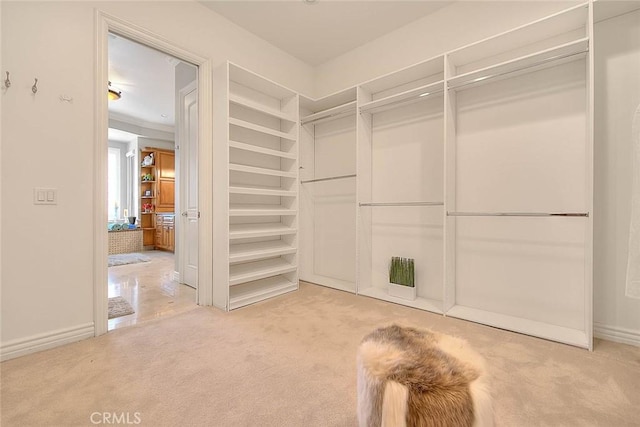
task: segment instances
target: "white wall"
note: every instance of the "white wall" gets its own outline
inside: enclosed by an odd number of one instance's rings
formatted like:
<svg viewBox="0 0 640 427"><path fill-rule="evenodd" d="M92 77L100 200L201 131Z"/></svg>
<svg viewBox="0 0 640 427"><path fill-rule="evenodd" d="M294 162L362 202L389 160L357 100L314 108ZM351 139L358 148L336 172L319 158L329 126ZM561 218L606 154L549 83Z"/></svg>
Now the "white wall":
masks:
<svg viewBox="0 0 640 427"><path fill-rule="evenodd" d="M433 14L417 20L401 28L316 67L316 97L323 96L397 70L470 43L496 34L564 9L580 2L560 1L493 1L465 1L440 9Z"/></svg>
<svg viewBox="0 0 640 427"><path fill-rule="evenodd" d="M640 103L640 10L632 13L597 23L595 30L595 75L596 81L595 140L594 285L594 318L597 336L614 336L623 341L640 340L640 300L625 296L625 291L631 199L633 141L631 131L633 114Z"/></svg>
<svg viewBox="0 0 640 427"><path fill-rule="evenodd" d="M312 92L312 68L226 20L196 2L12 2L2 1L1 32L3 69L11 72L13 84L2 96L2 194L1 279L2 283L1 330L2 353L57 339L61 342L74 336L86 336L93 323L93 187L95 76L95 8L138 25L200 56L211 58L214 66L228 59L301 92ZM32 200L34 187L52 187L58 190L58 204L54 206L34 206ZM39 92L34 96L30 90L34 76L39 79ZM73 103L62 102L57 98L62 94L72 96Z"/></svg>

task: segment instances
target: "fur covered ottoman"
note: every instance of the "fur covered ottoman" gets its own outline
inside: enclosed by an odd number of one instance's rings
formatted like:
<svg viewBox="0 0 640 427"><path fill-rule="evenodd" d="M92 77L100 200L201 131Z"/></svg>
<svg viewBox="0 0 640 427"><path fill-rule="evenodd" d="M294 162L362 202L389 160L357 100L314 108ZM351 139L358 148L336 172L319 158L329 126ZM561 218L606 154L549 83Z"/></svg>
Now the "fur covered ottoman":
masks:
<svg viewBox="0 0 640 427"><path fill-rule="evenodd" d="M357 358L358 408L359 427L442 426L493 426L492 404L486 377L483 358L471 348L465 340L426 330L392 325L374 331L365 337L359 346Z"/></svg>

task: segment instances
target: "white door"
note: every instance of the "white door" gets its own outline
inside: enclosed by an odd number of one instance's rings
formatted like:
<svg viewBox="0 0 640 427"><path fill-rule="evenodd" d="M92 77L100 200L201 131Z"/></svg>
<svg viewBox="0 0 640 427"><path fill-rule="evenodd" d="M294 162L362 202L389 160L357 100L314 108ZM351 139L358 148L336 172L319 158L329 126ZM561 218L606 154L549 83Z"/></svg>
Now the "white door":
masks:
<svg viewBox="0 0 640 427"><path fill-rule="evenodd" d="M195 288L197 287L198 269L198 156L198 110L197 87L195 81L181 90L179 94L180 118L178 129L180 180L179 210L180 214L178 239L179 243L178 252L180 276L181 282Z"/></svg>

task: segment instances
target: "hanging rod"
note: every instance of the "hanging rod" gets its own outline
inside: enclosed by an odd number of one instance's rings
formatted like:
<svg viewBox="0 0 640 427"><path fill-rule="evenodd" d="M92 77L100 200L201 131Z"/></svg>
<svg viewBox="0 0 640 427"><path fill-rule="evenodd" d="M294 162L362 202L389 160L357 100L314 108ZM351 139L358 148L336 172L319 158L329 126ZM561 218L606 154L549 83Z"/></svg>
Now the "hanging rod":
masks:
<svg viewBox="0 0 640 427"><path fill-rule="evenodd" d="M387 207L398 206L442 206L445 204L442 202L388 202L384 203L359 203L359 206L364 207L389 206Z"/></svg>
<svg viewBox="0 0 640 427"><path fill-rule="evenodd" d="M348 175L332 177L313 179L301 181L302 184L307 183L319 182L323 181L336 180L356 177L358 175L352 174L353 175Z"/></svg>
<svg viewBox="0 0 640 427"><path fill-rule="evenodd" d="M571 57L577 55L584 54L588 52L588 46L587 48L579 51L565 54L561 54L550 57L536 62L532 64L523 66L518 68L499 73L497 73L485 76L481 76L466 82L456 85L455 80L453 83L449 82L449 89L458 89L477 83L481 81L489 80L506 75L542 65L551 62Z"/></svg>
<svg viewBox="0 0 640 427"><path fill-rule="evenodd" d="M360 108L360 113L373 112L380 112L385 110L394 108L399 105L413 103L418 102L432 95L438 94L444 92L443 88L438 89L430 90L419 90L421 91L412 90L416 93L410 96L406 96L399 99L375 106L365 105Z"/></svg>
<svg viewBox="0 0 640 427"><path fill-rule="evenodd" d="M447 212L447 216L468 216L481 217L494 216L527 217L589 217L589 213L573 212L560 212L556 213L534 212Z"/></svg>
<svg viewBox="0 0 640 427"><path fill-rule="evenodd" d="M352 101L317 113L315 113L301 119L300 122L303 125L308 124L312 124L349 116L356 113L356 101Z"/></svg>

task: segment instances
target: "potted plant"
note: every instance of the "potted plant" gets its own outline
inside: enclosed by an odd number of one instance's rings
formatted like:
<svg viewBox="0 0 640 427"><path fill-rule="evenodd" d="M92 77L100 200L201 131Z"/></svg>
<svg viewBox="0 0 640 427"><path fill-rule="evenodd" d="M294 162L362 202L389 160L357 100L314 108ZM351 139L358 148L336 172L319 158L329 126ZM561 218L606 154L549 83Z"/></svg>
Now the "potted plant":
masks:
<svg viewBox="0 0 640 427"><path fill-rule="evenodd" d="M389 295L409 300L415 300L416 296L414 259L398 257L392 257L389 269Z"/></svg>

